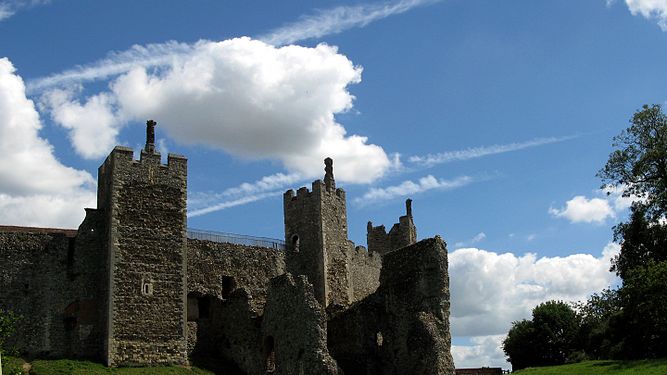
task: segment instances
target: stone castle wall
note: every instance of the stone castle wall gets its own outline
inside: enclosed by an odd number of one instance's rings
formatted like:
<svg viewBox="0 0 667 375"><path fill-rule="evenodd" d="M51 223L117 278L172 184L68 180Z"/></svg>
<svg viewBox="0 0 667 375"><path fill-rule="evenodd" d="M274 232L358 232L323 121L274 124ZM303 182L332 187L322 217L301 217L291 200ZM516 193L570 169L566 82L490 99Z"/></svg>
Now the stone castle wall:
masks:
<svg viewBox="0 0 667 375"><path fill-rule="evenodd" d="M358 246L351 250L349 265L352 286L353 296L352 302L360 301L377 290L379 283L380 274L382 266L382 259L380 255L376 253L369 253L363 246Z"/></svg>
<svg viewBox="0 0 667 375"><path fill-rule="evenodd" d="M79 230L79 236L75 239L76 231L34 230L30 228L0 228L0 308L11 310L21 316L17 329L18 333L10 340L16 349L31 356L80 357L101 359L105 334L105 292L102 280L105 270L103 247L97 235L100 225L100 217L95 210L89 210Z"/></svg>
<svg viewBox="0 0 667 375"><path fill-rule="evenodd" d="M438 237L417 243L409 199L406 203L406 213L390 231L368 224L368 251L348 240L345 190L335 188L332 159L325 159L325 178L312 183L312 190L287 191L284 196L285 251L251 246L186 239L187 159L170 153L167 165L162 165L154 147L153 121L148 121L146 147L136 161L130 148L116 147L99 169L98 208L86 210L86 216L78 231L0 226L0 308L12 310L23 316L14 342L19 350L28 355L54 357L84 357L104 360L109 366L128 365L186 364L189 358L219 360L222 373L261 373L384 374L453 374L450 351L448 274L446 246Z"/></svg>
<svg viewBox="0 0 667 375"><path fill-rule="evenodd" d="M268 285L271 278L285 273L285 252L267 248L225 243L188 239L188 259L187 276L188 294L194 294L198 296L210 296L221 300L225 299L237 289L244 289L249 297L252 309L258 313L262 313L266 299Z"/></svg>

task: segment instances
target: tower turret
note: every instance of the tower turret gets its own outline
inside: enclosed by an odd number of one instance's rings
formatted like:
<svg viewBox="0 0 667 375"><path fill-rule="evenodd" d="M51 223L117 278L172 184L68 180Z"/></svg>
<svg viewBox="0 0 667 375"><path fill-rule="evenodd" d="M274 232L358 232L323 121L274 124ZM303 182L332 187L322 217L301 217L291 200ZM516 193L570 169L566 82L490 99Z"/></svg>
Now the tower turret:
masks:
<svg viewBox="0 0 667 375"><path fill-rule="evenodd" d="M99 169L98 198L98 208L103 210L108 230L106 234L108 261L108 277L107 338L105 344L105 357L108 365L134 364L145 365L176 363L183 364L187 362L186 319L186 203L187 161L184 156L168 154L168 165L161 165L159 153L154 151L154 131L155 121L147 121L146 147L141 152L140 160L134 160L132 149L116 146Z"/></svg>
<svg viewBox="0 0 667 375"><path fill-rule="evenodd" d="M311 191L304 187L295 192L289 189L284 195L285 240L288 245L286 263L288 271L293 274L307 276L314 287L316 299L325 307L333 303L343 305L351 303L353 294L351 283L349 258L354 246L347 236L347 220L345 194L343 189L336 188L333 172L333 159L325 158L325 179L313 181Z"/></svg>

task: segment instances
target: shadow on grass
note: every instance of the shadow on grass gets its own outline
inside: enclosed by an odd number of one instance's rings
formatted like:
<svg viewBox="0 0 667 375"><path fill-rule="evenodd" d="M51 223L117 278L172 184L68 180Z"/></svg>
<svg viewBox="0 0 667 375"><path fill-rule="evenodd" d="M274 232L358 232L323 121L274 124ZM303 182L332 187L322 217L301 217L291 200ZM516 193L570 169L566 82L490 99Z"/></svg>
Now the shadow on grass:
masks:
<svg viewBox="0 0 667 375"><path fill-rule="evenodd" d="M210 371L216 374L233 375L246 375L235 363L211 356L193 356L190 360L191 364L196 367L205 370Z"/></svg>

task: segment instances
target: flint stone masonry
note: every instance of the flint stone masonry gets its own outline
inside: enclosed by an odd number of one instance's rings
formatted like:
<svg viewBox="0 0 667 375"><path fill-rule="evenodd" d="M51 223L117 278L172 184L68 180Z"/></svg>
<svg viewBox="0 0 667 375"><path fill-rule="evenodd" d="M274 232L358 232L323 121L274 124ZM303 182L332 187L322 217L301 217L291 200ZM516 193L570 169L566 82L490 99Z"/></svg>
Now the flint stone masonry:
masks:
<svg viewBox="0 0 667 375"><path fill-rule="evenodd" d="M254 310L261 314L265 303L268 285L271 278L285 273L285 253L274 249L225 243L188 239L187 243L188 257L188 293L198 293L202 295L208 295L222 300L236 289L241 288L245 289L251 299L251 305Z"/></svg>
<svg viewBox="0 0 667 375"><path fill-rule="evenodd" d="M339 370L337 364L329 354L327 348L326 317L323 309L315 298L312 286L303 275L295 277L288 273L270 280L269 297L262 323L262 334L264 346L264 369L267 373L284 374L311 374L332 375L343 374Z"/></svg>
<svg viewBox="0 0 667 375"><path fill-rule="evenodd" d="M185 157L169 154L167 166L160 164L160 154L142 151L140 161L134 161L132 150L116 147L99 170L99 185L106 187L105 196L97 206L107 214L109 229L108 247L110 255L110 290L107 351L106 362L110 365L164 364L187 364L186 315L186 199L187 169Z"/></svg>
<svg viewBox="0 0 667 375"><path fill-rule="evenodd" d="M286 250L186 238L187 159L170 153L164 166L154 146L156 122L147 122L147 144L136 161L132 149L117 146L98 170L98 208L86 208L86 216L78 230L0 226L0 307L23 315L16 334L9 341L22 353L33 357L90 358L114 366L147 366L163 364L209 363L216 372L228 374L454 374L450 350L447 254L444 242L437 237L417 243L410 199L406 203L406 212L387 234L383 226L368 225L368 250L348 240L345 190L336 187L332 159L325 159L325 179L314 181L311 189L288 190L283 196Z"/></svg>
<svg viewBox="0 0 667 375"><path fill-rule="evenodd" d="M346 374L390 374L453 374L454 368L450 352L451 338L449 328L449 287L447 268L447 254L444 242L437 237L386 254L383 261L379 288L374 294L331 318L328 323L328 343L330 351Z"/></svg>
<svg viewBox="0 0 667 375"><path fill-rule="evenodd" d="M375 228L369 220L367 227L367 235L368 251L372 253L378 253L383 255L389 252L415 243L417 238L416 229L413 221L412 212L412 199L406 200L406 215L399 217L399 223L394 224L388 234L383 224Z"/></svg>

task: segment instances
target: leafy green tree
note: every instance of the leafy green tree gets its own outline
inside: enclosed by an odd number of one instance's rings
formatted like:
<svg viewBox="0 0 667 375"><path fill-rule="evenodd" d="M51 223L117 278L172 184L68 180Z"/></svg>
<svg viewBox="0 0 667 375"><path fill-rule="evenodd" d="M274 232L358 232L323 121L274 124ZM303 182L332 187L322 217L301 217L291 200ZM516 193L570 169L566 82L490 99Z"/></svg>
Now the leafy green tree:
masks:
<svg viewBox="0 0 667 375"><path fill-rule="evenodd" d="M549 301L535 307L532 312L532 321L525 320L514 322L503 344L504 351L512 365L513 370L529 367L544 366L563 364L571 354L578 350L577 341L580 321L576 312L567 304L561 301Z"/></svg>
<svg viewBox="0 0 667 375"><path fill-rule="evenodd" d="M621 343L621 356L627 358L654 358L667 357L667 262L650 262L647 266L635 268L628 273L623 286L619 291L623 306L622 313L622 319L619 324L624 333Z"/></svg>
<svg viewBox="0 0 667 375"><path fill-rule="evenodd" d="M664 114L660 105L644 105L642 109L636 112L630 120L631 125L620 134L614 138L613 146L617 149L611 153L606 164L597 174L603 181L603 188L621 190L624 197L634 197L638 199L632 204L630 221L618 224L614 229L614 240L622 244L620 254L613 260L612 268L622 279L626 278L629 271L638 266L646 266L649 261L667 261L667 226L662 224L667 218L667 115Z"/></svg>
<svg viewBox="0 0 667 375"><path fill-rule="evenodd" d="M612 268L623 280L623 285L617 293L619 308L599 321L597 338L605 345L609 344L607 355L624 358L641 358L667 356L667 275L667 179L667 118L660 105L645 106L633 115L630 126L614 139L613 146L617 148L610 156L605 166L597 173L604 181L603 187L621 189L625 197L632 196L637 198L632 205L629 220L614 227L614 239L621 244L621 252L612 261ZM595 335L592 327L590 338L595 342ZM604 350L598 355L605 355Z"/></svg>
<svg viewBox="0 0 667 375"><path fill-rule="evenodd" d="M503 350L507 356L507 360L512 364L512 369L517 370L529 367L539 366L537 359L538 357L534 346L535 332L533 322L525 319L513 322L508 334L503 343Z"/></svg>
<svg viewBox="0 0 667 375"><path fill-rule="evenodd" d="M642 110L636 112L630 121L631 125L620 134L614 138L613 146L617 149L610 156L605 166L598 172L598 176L602 178L604 183L603 187L623 188L623 197L635 196L641 198L645 207L645 213L651 222L656 222L667 214L667 116L663 113L660 105L644 105Z"/></svg>
<svg viewBox="0 0 667 375"><path fill-rule="evenodd" d="M595 293L584 303L579 303L576 307L581 319L581 323L579 331L578 346L582 348L587 357L595 359L605 359L615 357L617 352L619 351L618 344L624 334L622 330L617 329L622 316L622 309L621 298L618 290L605 289L600 293Z"/></svg>
<svg viewBox="0 0 667 375"><path fill-rule="evenodd" d="M627 279L629 272L637 267L645 267L652 262L660 262L667 261L667 226L649 221L646 214L646 207L640 203L632 205L629 221L619 224L614 227L614 240L622 244L620 253L613 258L611 270L617 273L623 280Z"/></svg>

